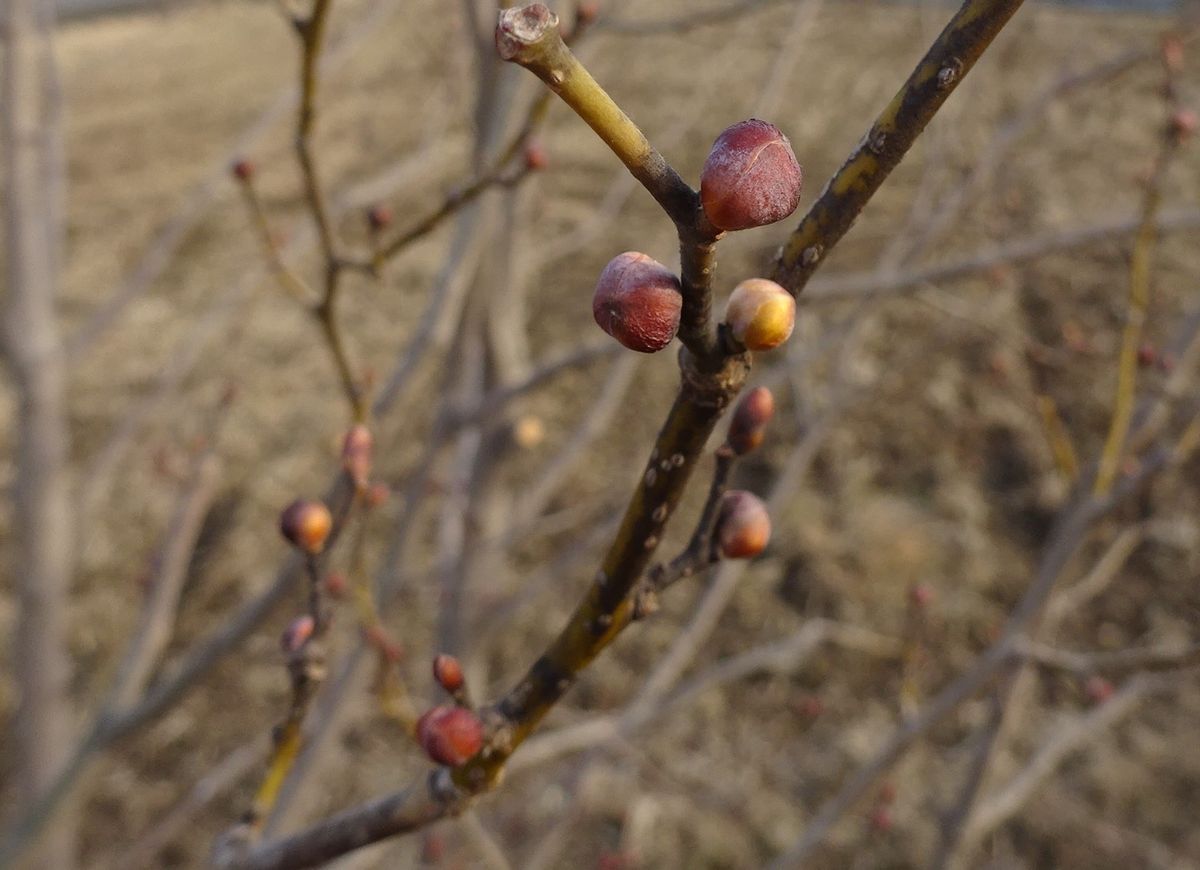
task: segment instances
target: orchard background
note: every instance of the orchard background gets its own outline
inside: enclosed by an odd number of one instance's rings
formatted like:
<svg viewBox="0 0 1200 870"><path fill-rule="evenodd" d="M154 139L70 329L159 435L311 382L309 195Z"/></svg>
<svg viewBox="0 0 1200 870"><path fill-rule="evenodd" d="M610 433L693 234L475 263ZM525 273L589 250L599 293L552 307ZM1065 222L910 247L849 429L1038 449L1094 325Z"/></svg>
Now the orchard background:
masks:
<svg viewBox="0 0 1200 870"><path fill-rule="evenodd" d="M771 499L774 535L764 556L681 583L598 659L513 760L504 783L466 815L348 856L344 867L759 867L792 848L858 769L994 642L1037 571L1077 470L1101 452L1109 426L1135 237L1165 126L1160 38L1175 17L1025 5L965 80L799 299L796 333L784 348L758 357L749 385L770 384L779 409L763 447L740 464L735 484ZM267 589L289 551L277 532L279 511L297 496L323 495L348 424L345 397L312 321L275 282L231 164L253 159L256 190L278 244L294 246L296 269L314 269L310 216L291 150L297 40L275 3L224 2L62 24L55 37L65 99L66 243L57 313L67 360L66 403L77 546L69 593L70 749L110 701L122 656L164 561L182 566L180 597L149 690ZM537 135L546 166L482 196L474 227L449 218L373 277L349 275L339 304L358 370L381 391L402 372L397 403L375 421L375 478L391 491L366 522L355 558L335 552L332 571L392 576L399 596L380 613L396 663L342 672L364 632L351 595L336 603L327 647L336 704L313 706L318 733L268 826L275 836L402 785L428 765L404 727L406 702L418 712L441 700L428 663L451 639L475 699L501 696L561 627L592 575L673 394L675 348L649 357L622 352L592 321L591 291L606 262L628 249L679 265L673 229L595 135L556 100ZM1191 665L1200 630L1200 465L1185 456L1086 530L1045 613L1037 643L1087 655L1156 650L1175 654L1109 672L1095 661L1024 669L974 807L975 827L942 858L968 867L1185 867L1200 864L1193 809L1200 794L1199 691ZM954 11L937 3L733 2L734 14L700 15L689 2L607 2L576 49L594 75L693 185L716 135L741 118L765 117L786 132L805 172L804 212ZM504 67L495 105L480 107L462 3L336 0L314 142L341 238L369 247L365 209L384 202L402 227L469 182L483 112L508 112L511 131L544 87L524 70ZM289 693L278 636L304 605L299 585L262 607L251 631L145 722L87 755L59 812L77 817L79 867L197 867L252 800ZM930 866L992 722L997 695L984 689L956 706L845 808L804 866ZM1165 169L1137 391L1145 399L1195 396L1200 165L1193 140ZM742 278L763 274L798 217L721 242L717 300ZM12 498L5 498L0 636L15 636L20 619ZM562 359L546 378L449 433L434 424L446 403L468 408ZM0 749L0 823L21 822L20 755L10 739ZM4 487L13 496L17 399L7 380L0 409ZM0 718L10 722L20 699L12 644L0 651ZM678 550L702 502L707 458L663 547ZM1185 40L1185 65L1172 76L1182 106L1200 101L1198 48ZM463 344L467 323L486 339Z"/></svg>

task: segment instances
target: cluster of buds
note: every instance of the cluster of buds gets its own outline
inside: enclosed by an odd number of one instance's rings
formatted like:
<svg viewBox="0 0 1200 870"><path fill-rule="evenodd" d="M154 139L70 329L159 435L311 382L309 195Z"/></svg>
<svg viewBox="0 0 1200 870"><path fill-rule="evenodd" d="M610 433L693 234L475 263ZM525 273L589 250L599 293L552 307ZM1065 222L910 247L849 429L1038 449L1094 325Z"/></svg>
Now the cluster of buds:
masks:
<svg viewBox="0 0 1200 870"><path fill-rule="evenodd" d="M788 140L777 127L755 118L729 126L715 141L701 174L700 199L705 219L718 231L740 230L772 224L791 215L799 203L803 174ZM593 297L593 315L602 329L630 350L653 353L667 347L678 332L683 301L680 279L669 269L644 253L629 251L614 257L601 272ZM729 334L740 350L768 350L783 344L793 331L796 302L784 288L770 280L754 278L737 285L729 299L725 319Z"/></svg>

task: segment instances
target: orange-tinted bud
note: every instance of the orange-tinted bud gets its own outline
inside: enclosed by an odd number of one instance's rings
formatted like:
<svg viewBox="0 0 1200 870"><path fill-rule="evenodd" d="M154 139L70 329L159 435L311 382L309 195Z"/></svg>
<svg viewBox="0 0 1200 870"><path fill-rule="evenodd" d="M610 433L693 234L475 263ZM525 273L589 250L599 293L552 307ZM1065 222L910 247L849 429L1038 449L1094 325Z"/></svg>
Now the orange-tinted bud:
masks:
<svg viewBox="0 0 1200 870"><path fill-rule="evenodd" d="M342 453L343 468L359 488L366 487L370 475L373 443L373 437L369 429L361 424L357 424L348 430L343 440Z"/></svg>
<svg viewBox="0 0 1200 870"><path fill-rule="evenodd" d="M734 339L749 350L760 351L777 347L790 337L795 323L795 300L781 285L767 279L755 278L743 281L734 288L726 307L725 320Z"/></svg>
<svg viewBox="0 0 1200 870"><path fill-rule="evenodd" d="M475 755L483 745L483 727L476 715L465 708L449 706L439 706L428 711L417 721L416 732L418 741L429 757L437 763L449 766L459 766Z"/></svg>
<svg viewBox="0 0 1200 870"><path fill-rule="evenodd" d="M715 529L715 534L721 555L727 558L751 558L761 553L769 542L771 531L770 518L765 504L755 495L746 491L732 490L724 495L719 506Z"/></svg>
<svg viewBox="0 0 1200 870"><path fill-rule="evenodd" d="M329 510L322 502L297 498L282 513L280 519L280 528L284 537L300 550L311 555L321 552L332 528L332 517Z"/></svg>
<svg viewBox="0 0 1200 870"><path fill-rule="evenodd" d="M788 140L776 126L760 120L750 119L728 127L716 140L702 170L700 191L703 210L711 223L721 230L740 230L774 223L792 214L799 203L803 174Z"/></svg>
<svg viewBox="0 0 1200 870"><path fill-rule="evenodd" d="M645 254L634 252L625 252L612 259L601 273L593 298L593 313L596 321L604 331L628 348L642 353L653 353L666 347L676 335L679 325L682 303L680 282L671 271Z"/></svg>
<svg viewBox="0 0 1200 870"><path fill-rule="evenodd" d="M737 404L732 419L727 438L730 448L738 455L743 455L756 449L764 440L766 429L774 414L775 408L773 395L768 388L759 386L746 393Z"/></svg>
<svg viewBox="0 0 1200 870"><path fill-rule="evenodd" d="M315 628L315 622L311 615L306 614L296 618L290 623L281 636L281 646L284 652L289 654L294 653L301 649L313 635Z"/></svg>
<svg viewBox="0 0 1200 870"><path fill-rule="evenodd" d="M432 668L434 679L447 693L454 694L464 686L464 678L461 666L457 658L448 654L439 654L434 658Z"/></svg>
<svg viewBox="0 0 1200 870"><path fill-rule="evenodd" d="M233 163L231 170L234 177L240 181L244 182L249 180L254 176L256 168L254 163L247 159L239 159Z"/></svg>
<svg viewBox="0 0 1200 870"><path fill-rule="evenodd" d="M386 228L391 225L394 219L394 213L390 207L382 204L377 204L369 209L367 213L367 219L370 229L374 232L378 232Z"/></svg>

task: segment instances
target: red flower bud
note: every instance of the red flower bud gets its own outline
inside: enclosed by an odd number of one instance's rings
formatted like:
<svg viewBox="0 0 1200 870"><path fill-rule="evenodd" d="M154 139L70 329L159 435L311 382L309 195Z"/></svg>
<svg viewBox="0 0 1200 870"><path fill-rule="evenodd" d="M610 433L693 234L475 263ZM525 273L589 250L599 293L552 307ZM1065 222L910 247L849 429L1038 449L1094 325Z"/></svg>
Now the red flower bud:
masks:
<svg viewBox="0 0 1200 870"><path fill-rule="evenodd" d="M923 583L915 583L910 590L910 599L914 607L921 609L928 607L933 602L934 596L934 590L929 584Z"/></svg>
<svg viewBox="0 0 1200 870"><path fill-rule="evenodd" d="M759 386L746 393L737 404L732 419L727 438L730 448L738 455L743 455L756 449L764 440L766 428L773 416L775 408L773 395L768 388Z"/></svg>
<svg viewBox="0 0 1200 870"><path fill-rule="evenodd" d="M625 252L612 259L601 273L593 298L593 314L600 327L627 348L644 353L653 353L666 347L676 335L679 325L682 302L680 282L671 271L645 254L634 252Z"/></svg>
<svg viewBox="0 0 1200 870"><path fill-rule="evenodd" d="M378 232L390 226L394 219L394 214L391 208L382 204L377 204L369 209L367 213L367 219L370 229L374 232Z"/></svg>
<svg viewBox="0 0 1200 870"><path fill-rule="evenodd" d="M1173 136L1180 142L1188 140L1195 132L1200 122L1196 112L1190 109L1180 108L1173 113L1170 120L1170 129Z"/></svg>
<svg viewBox="0 0 1200 870"><path fill-rule="evenodd" d="M700 191L703 210L711 223L721 230L737 230L772 224L792 214L799 202L803 174L788 140L776 126L760 120L750 119L728 127L716 140L702 170Z"/></svg>
<svg viewBox="0 0 1200 870"><path fill-rule="evenodd" d="M311 615L305 614L294 619L285 630L281 637L281 646L284 652L289 654L294 653L301 649L313 635L315 628L315 623Z"/></svg>
<svg viewBox="0 0 1200 870"><path fill-rule="evenodd" d="M1110 680L1098 675L1093 675L1086 680L1084 688L1088 700L1094 704L1100 704L1105 702L1111 698L1115 691L1115 688Z"/></svg>
<svg viewBox="0 0 1200 870"><path fill-rule="evenodd" d="M726 307L725 320L734 339L751 351L761 351L773 349L787 340L793 331L795 319L795 299L780 285L767 279L756 278L743 281L734 288Z"/></svg>
<svg viewBox="0 0 1200 870"><path fill-rule="evenodd" d="M324 587L326 592L335 598L340 598L345 595L348 587L348 581L345 575L339 572L331 572L324 578Z"/></svg>
<svg viewBox="0 0 1200 870"><path fill-rule="evenodd" d="M415 726L418 741L429 757L437 763L449 766L459 766L475 755L483 746L483 729L481 723L474 713L462 707L437 706L422 715Z"/></svg>
<svg viewBox="0 0 1200 870"><path fill-rule="evenodd" d="M1157 350L1153 344L1148 343L1144 343L1137 349L1137 361L1139 365L1144 368L1152 366L1157 362L1158 358Z"/></svg>
<svg viewBox="0 0 1200 870"><path fill-rule="evenodd" d="M720 503L715 528L716 539L722 556L733 559L754 557L764 550L769 540L771 532L770 518L765 504L755 494L734 489L723 496Z"/></svg>
<svg viewBox="0 0 1200 870"><path fill-rule="evenodd" d="M322 502L302 499L296 499L282 513L280 519L280 528L284 537L300 550L311 555L321 552L332 528L332 517L329 510Z"/></svg>
<svg viewBox="0 0 1200 870"><path fill-rule="evenodd" d="M373 438L370 431L365 425L357 424L349 429L343 439L342 454L343 467L346 472L360 489L366 486L370 475L373 443Z"/></svg>
<svg viewBox="0 0 1200 870"><path fill-rule="evenodd" d="M1178 34L1170 33L1163 36L1160 44L1162 61L1168 72L1175 74L1182 72L1184 64L1184 43Z"/></svg>
<svg viewBox="0 0 1200 870"><path fill-rule="evenodd" d="M879 805L874 808L870 815L869 819L872 829L879 832L885 832L891 830L894 826L894 816L890 808L883 805Z"/></svg>
<svg viewBox="0 0 1200 870"><path fill-rule="evenodd" d="M523 156L526 168L532 171L538 171L546 168L549 162L549 158L548 153L543 143L538 139L532 139L525 145Z"/></svg>
<svg viewBox="0 0 1200 870"><path fill-rule="evenodd" d="M454 694L464 686L464 678L460 662L454 656L446 654L439 654L434 658L432 668L434 679L447 693Z"/></svg>
<svg viewBox="0 0 1200 870"><path fill-rule="evenodd" d="M232 173L237 180L244 182L249 181L255 174L256 167L254 163L247 159L239 159L233 163L231 169Z"/></svg>

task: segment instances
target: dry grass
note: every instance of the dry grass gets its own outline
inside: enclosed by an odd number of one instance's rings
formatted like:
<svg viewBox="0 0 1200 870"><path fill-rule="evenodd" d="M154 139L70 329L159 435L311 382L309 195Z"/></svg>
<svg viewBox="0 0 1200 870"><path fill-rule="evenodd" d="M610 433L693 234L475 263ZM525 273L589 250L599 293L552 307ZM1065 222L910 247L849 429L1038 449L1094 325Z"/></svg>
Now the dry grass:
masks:
<svg viewBox="0 0 1200 870"><path fill-rule="evenodd" d="M1090 353L1062 352L1048 382L1083 456L1102 442L1125 295L1126 242L1120 241L932 289L870 309L848 369L854 394L777 525L770 555L752 566L695 669L797 629L805 617L823 615L902 637L910 586L921 581L936 590L934 638L914 681L923 696L970 663L1024 587L1062 488L1034 413L1018 346L1028 336L1061 351L1067 323L1088 336ZM239 396L219 439L225 484L184 597L176 648L181 649L268 582L285 549L273 530L280 504L324 485L343 418L336 380L310 324L269 281L258 282L199 346L193 329L259 261L253 233L230 182L166 274L74 368L70 405L79 473L182 348L200 356L97 490L73 610L80 708L101 698L137 609L139 579L179 487L162 466L179 465L227 381ZM830 648L793 673L756 678L709 693L628 744L516 775L480 811L516 867L530 866L547 830L567 818L566 838L547 866L594 867L597 853L636 845L643 867L752 867L793 841L820 800L896 726L902 675L895 663ZM167 15L132 16L68 26L60 39L69 102L70 252L63 310L68 334L82 326L193 184L230 157L230 141L294 75L294 44L271 4L224 3ZM1200 861L1192 817L1200 768L1194 733L1200 697L1193 682L1145 707L1065 768L987 847L999 866L1185 866ZM453 4L421 1L397 11L328 82L319 145L335 190L417 154L411 181L392 200L400 214L419 213L467 172L471 74ZM1116 81L1055 104L1012 151L985 192L932 253L935 257L1034 232L1049 233L1134 209L1157 132L1156 66L1146 63ZM1129 46L1152 46L1163 20L1033 8L1024 9L827 265L828 271L866 268L909 219L915 196L944 197L1002 121L1065 68L1083 69ZM105 757L90 781L85 866L105 866L229 751L266 735L285 702L286 683L274 642L289 613L281 612L169 715ZM594 73L690 178L716 133L754 110L756 89L793 15L780 7L719 29L633 40L602 32L589 50ZM596 335L587 303L593 277L611 254L634 247L670 263L673 236L647 196L635 191L617 221L581 250L555 255L564 233L588 217L619 175L615 161L584 127L555 105L546 139L553 166L518 197L532 262L529 339L539 354ZM806 204L912 66L944 12L862 2L827 3L800 47L771 119L789 133L810 180ZM1062 645L1086 650L1194 637L1200 624L1200 527L1195 462L1150 496L1159 521L1111 590L1063 624ZM937 815L957 788L964 737L983 711L972 704L896 769L895 828L871 830L866 808L839 826L821 866L916 866L934 843ZM404 782L421 760L362 690L344 710L337 749L309 782L302 815L312 818ZM583 505L605 514L619 505L675 377L666 355L642 362L630 398L550 510ZM383 374L417 322L449 236L442 230L406 254L379 287L358 279L348 293L346 321L362 361ZM661 615L631 632L575 688L548 728L622 705L687 618L701 583L671 595ZM586 552L476 657L477 695L502 692L559 626L590 573ZM564 440L605 378L605 365L560 379L522 406L547 424L547 441L503 466L511 499ZM1200 258L1193 233L1163 243L1149 334L1160 342L1195 301ZM406 668L418 697L433 697L426 670L436 603L433 585L416 580L387 622L411 654ZM382 425L383 473L403 482L428 424L439 366L430 366L409 405ZM293 233L301 206L284 124L253 149L270 213ZM250 780L203 813L156 861L168 867L200 866L210 841L247 803ZM476 600L501 601L556 548L586 535L530 536ZM1086 705L1077 680L1045 679L1018 747L1028 752L1063 709ZM785 234L787 225L731 238L723 247L720 285L755 271ZM768 449L743 472L756 488L778 472L803 416L789 399ZM801 312L800 338L814 345L853 309L819 304ZM1200 163L1193 148L1170 176L1170 202L1200 200ZM830 402L832 366L818 363L800 374L800 389L818 409ZM475 866L479 858L456 822L443 824L448 866ZM418 567L431 559L432 511L425 512L412 558ZM410 866L416 841L380 853L376 866ZM683 1L636 5L629 14L653 17L686 7ZM0 595L0 635L9 636L16 612ZM336 627L336 645L348 646L355 632L348 613ZM0 712L14 703L4 668ZM1130 515L1098 531L1097 547ZM1195 100L1198 63L1184 83ZM371 557L387 544L381 521ZM815 696L825 712L804 714Z"/></svg>

